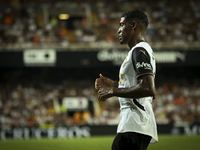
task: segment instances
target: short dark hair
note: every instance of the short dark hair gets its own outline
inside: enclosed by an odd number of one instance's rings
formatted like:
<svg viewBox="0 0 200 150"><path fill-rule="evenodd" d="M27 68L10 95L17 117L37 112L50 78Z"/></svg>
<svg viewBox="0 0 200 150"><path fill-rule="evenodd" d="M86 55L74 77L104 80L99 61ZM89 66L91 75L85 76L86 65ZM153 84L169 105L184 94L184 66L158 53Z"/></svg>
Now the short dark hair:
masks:
<svg viewBox="0 0 200 150"><path fill-rule="evenodd" d="M128 11L121 16L122 17L123 17L127 20L129 20L133 21L135 19L139 20L144 27L147 28L148 24L148 20L147 16L143 11L139 10L130 10L132 11Z"/></svg>

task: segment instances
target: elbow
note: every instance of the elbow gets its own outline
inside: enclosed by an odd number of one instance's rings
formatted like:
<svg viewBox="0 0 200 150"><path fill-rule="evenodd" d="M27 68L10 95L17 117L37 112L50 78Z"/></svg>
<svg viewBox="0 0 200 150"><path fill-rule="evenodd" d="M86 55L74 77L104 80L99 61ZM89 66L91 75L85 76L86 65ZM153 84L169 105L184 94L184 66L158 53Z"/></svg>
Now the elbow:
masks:
<svg viewBox="0 0 200 150"><path fill-rule="evenodd" d="M156 90L154 85L146 84L144 87L145 91L144 89L145 93L144 95L147 97L152 96L150 97L155 97L156 93Z"/></svg>
<svg viewBox="0 0 200 150"><path fill-rule="evenodd" d="M147 91L148 95L149 96L150 96L154 98L155 98L156 94L156 90L155 87L152 87L148 88L148 93Z"/></svg>
<svg viewBox="0 0 200 150"><path fill-rule="evenodd" d="M157 90L153 89L149 91L149 96L155 97L156 93L156 91Z"/></svg>
<svg viewBox="0 0 200 150"><path fill-rule="evenodd" d="M145 89L144 87L141 93L141 96L144 97L155 97L156 93L155 89L150 88L146 87Z"/></svg>

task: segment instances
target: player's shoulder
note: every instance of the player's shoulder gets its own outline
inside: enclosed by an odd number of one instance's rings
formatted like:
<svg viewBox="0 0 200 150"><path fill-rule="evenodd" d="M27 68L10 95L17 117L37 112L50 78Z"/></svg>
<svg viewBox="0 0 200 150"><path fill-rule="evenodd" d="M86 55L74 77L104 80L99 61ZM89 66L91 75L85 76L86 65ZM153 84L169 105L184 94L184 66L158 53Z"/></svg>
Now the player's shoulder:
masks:
<svg viewBox="0 0 200 150"><path fill-rule="evenodd" d="M150 45L146 42L141 42L139 43L133 47L131 51L135 53L140 53L141 52L145 54L145 53L152 54L153 51Z"/></svg>
<svg viewBox="0 0 200 150"><path fill-rule="evenodd" d="M147 51L152 51L152 49L150 45L146 42L141 42L137 44L134 49L140 49L141 48L146 50Z"/></svg>
<svg viewBox="0 0 200 150"><path fill-rule="evenodd" d="M150 56L153 52L153 51L150 45L146 42L141 42L137 44L129 51L128 57L132 57L132 56L134 52L134 56L135 54L136 56L140 54L141 53L145 54L144 55L148 54L147 55L149 54Z"/></svg>

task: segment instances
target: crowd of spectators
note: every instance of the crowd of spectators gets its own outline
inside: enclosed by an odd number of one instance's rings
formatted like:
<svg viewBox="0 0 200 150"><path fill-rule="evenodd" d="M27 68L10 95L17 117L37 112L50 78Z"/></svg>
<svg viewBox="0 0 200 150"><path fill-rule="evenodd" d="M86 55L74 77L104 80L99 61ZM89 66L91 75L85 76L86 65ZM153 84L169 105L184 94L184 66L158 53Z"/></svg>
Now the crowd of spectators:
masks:
<svg viewBox="0 0 200 150"><path fill-rule="evenodd" d="M62 105L62 99L65 97L87 97L89 101L89 99L93 100L95 95L93 87L94 87L91 80L88 80L84 75L84 79L79 78L80 72L76 72L72 73L72 71L67 73L63 72L61 73L57 70L53 73L50 72L44 69L26 71L17 69L15 70L1 70L0 98L0 126L3 128L9 126L16 127L45 125L46 124L60 125L81 124L83 112L78 112L68 115L72 112L68 112L66 107ZM87 109L84 113L90 115ZM91 115L94 114L91 110ZM98 112L98 105L97 110Z"/></svg>
<svg viewBox="0 0 200 150"><path fill-rule="evenodd" d="M159 82L161 82L162 83L157 85L157 95L155 101L152 102L156 119L157 124L166 124L171 123L175 125L176 126L188 126L196 123L199 124L200 122L200 81L199 77L194 75L196 73L192 72L195 73L189 77L186 76L182 73L177 76L171 77L171 75L168 79L167 75L159 78ZM185 71L187 72L187 68ZM176 73L176 71L173 72Z"/></svg>
<svg viewBox="0 0 200 150"><path fill-rule="evenodd" d="M116 32L119 26L119 18L125 11L133 9L140 9L145 11L149 18L149 26L146 35L146 40L156 46L160 47L171 46L187 47L189 45L195 46L200 39L200 2L195 0L177 0L173 1L169 0L149 0L151 1L144 0L140 1L134 0L129 0L107 1L103 0L89 1L65 1L61 0L55 1L41 1L33 0L29 1L23 0L21 1L18 0L14 1L2 1L0 5L0 42L1 48L20 48L45 47L50 47L57 46L65 48L77 43L80 46L85 43L90 46L113 46L119 43ZM67 13L71 16L69 19L64 21L59 19L58 15L62 13Z"/></svg>
<svg viewBox="0 0 200 150"><path fill-rule="evenodd" d="M0 81L0 128L12 127L37 126L51 125L55 126L72 125L76 124L83 125L87 124L92 125L109 125L118 123L119 115L119 103L117 97L111 98L104 102L98 101L96 92L94 88L94 81L95 75L88 70L84 70L84 74L82 74L83 70L70 70L70 73L65 70L61 71L44 69L27 69L29 70L17 69L13 70L9 69L1 70ZM165 75L159 75L156 81L157 89L157 94L156 99L152 102L157 124L167 124L171 123L180 126L189 125L193 123L200 123L200 80L198 75L188 78L188 76L184 76L177 78L172 75L171 76ZM77 111L71 112L58 101L65 97L84 97L91 101L93 108L82 111ZM177 72L173 71L175 74L179 74Z"/></svg>

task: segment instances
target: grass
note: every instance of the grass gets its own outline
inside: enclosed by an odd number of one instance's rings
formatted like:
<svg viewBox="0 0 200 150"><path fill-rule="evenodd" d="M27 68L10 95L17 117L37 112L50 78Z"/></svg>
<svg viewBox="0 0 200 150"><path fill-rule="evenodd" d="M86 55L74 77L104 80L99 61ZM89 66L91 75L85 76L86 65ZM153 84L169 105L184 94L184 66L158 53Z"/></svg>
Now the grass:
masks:
<svg viewBox="0 0 200 150"><path fill-rule="evenodd" d="M114 138L114 136L98 136L96 137L84 138L64 139L43 139L37 140L39 139L19 140L12 140L0 141L0 150L109 150L111 149L111 145ZM199 150L200 148L200 135L192 136L187 136L181 135L177 136L165 135L159 135L159 142L155 144L150 144L148 148L148 150Z"/></svg>
<svg viewBox="0 0 200 150"><path fill-rule="evenodd" d="M174 136L166 135L160 135L159 138L159 142L155 144L150 144L148 150L199 150L200 148L200 135L193 136L179 135Z"/></svg>

